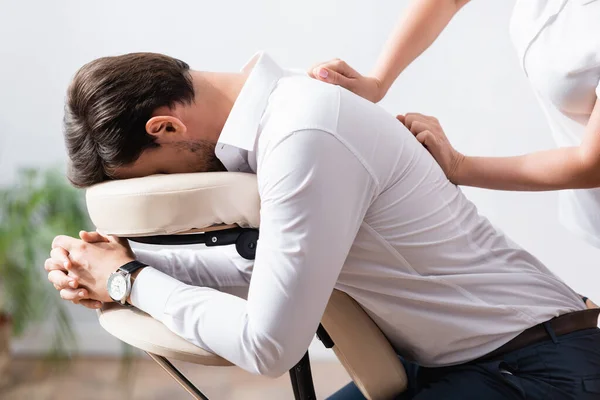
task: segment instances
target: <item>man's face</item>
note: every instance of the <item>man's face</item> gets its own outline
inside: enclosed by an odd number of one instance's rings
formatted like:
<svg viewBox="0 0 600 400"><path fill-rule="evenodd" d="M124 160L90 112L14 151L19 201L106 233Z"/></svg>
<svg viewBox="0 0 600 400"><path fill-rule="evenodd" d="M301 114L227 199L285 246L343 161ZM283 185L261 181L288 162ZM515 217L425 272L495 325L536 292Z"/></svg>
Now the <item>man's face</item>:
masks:
<svg viewBox="0 0 600 400"><path fill-rule="evenodd" d="M196 172L212 172L225 171L225 168L215 154L215 144L205 140L196 140L194 141L186 141L174 142L162 144L158 147L145 150L141 155L136 162L130 165L117 168L110 174L117 179L124 179L147 176L157 174L191 173Z"/></svg>

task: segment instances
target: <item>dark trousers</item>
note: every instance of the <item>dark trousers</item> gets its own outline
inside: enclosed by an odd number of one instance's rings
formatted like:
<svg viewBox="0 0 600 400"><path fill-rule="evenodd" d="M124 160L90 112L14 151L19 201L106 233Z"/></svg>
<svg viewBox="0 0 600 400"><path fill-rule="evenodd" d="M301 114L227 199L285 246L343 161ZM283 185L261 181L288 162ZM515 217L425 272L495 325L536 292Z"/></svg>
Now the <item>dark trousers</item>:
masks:
<svg viewBox="0 0 600 400"><path fill-rule="evenodd" d="M577 400L600 399L600 328L588 329L556 337L553 331L546 325L551 338L547 340L504 355L493 361L477 362L442 368L425 368L402 360L407 372L409 384L408 390L397 398L401 400L508 400L513 399L542 400ZM327 400L356 400L365 398L352 382Z"/></svg>

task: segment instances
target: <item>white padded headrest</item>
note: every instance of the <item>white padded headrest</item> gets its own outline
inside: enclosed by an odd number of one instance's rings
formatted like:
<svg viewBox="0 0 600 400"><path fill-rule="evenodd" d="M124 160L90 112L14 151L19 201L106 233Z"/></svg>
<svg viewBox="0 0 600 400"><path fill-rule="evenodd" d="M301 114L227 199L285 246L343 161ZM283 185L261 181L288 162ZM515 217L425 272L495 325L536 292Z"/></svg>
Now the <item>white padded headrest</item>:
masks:
<svg viewBox="0 0 600 400"><path fill-rule="evenodd" d="M137 178L104 182L89 188L86 192L87 207L91 219L99 232L118 236L133 237L174 234L195 230L199 230L219 224L236 224L242 227L259 227L259 218L260 202L255 174L224 172L212 172L210 173L198 173L159 175Z"/></svg>

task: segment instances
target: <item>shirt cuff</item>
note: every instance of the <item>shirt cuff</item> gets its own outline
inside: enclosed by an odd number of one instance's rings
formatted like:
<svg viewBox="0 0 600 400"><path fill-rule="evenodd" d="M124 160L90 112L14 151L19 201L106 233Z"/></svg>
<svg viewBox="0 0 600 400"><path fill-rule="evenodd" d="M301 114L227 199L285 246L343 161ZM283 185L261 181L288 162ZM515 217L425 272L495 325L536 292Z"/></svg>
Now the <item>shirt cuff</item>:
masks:
<svg viewBox="0 0 600 400"><path fill-rule="evenodd" d="M130 296L132 305L152 316L154 318L162 321L163 314L168 300L173 292L180 286L186 286L183 283L151 267L146 267L140 271L134 282Z"/></svg>

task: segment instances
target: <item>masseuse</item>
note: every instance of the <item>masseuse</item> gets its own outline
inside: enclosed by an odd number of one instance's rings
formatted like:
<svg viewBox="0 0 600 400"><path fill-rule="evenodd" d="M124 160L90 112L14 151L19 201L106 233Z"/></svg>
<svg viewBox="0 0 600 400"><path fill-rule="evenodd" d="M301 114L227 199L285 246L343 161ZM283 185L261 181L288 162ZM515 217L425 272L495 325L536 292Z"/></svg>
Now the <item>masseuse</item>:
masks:
<svg viewBox="0 0 600 400"><path fill-rule="evenodd" d="M510 25L511 35L524 72L529 79L544 110L558 148L514 157L472 157L463 155L452 147L436 119L428 116L413 113L398 117L427 148L442 167L450 180L455 184L502 190L536 191L560 190L560 220L568 229L594 246L600 247L600 100L600 0L517 0ZM381 100L400 73L425 50L429 47L467 0L414 0L402 17L390 38L373 72L368 76L362 76L342 61L336 60L318 65L309 71L312 76L323 81L338 84L374 102Z"/></svg>

